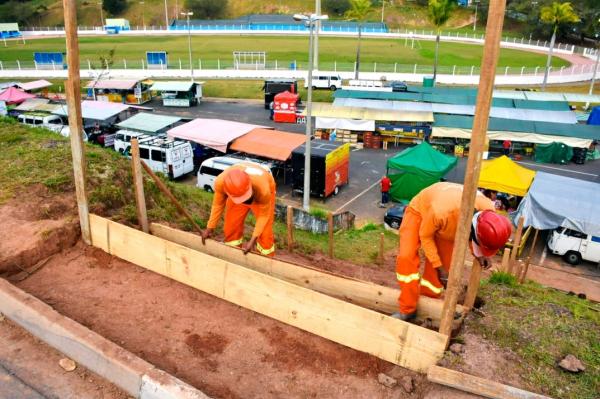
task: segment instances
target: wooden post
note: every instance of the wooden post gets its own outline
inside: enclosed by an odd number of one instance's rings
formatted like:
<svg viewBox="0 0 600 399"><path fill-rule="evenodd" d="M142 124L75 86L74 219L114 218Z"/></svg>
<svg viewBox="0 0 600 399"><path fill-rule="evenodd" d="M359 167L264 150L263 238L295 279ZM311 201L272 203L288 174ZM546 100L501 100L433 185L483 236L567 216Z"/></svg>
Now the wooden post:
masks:
<svg viewBox="0 0 600 399"><path fill-rule="evenodd" d="M154 181L159 189L168 197L182 215L184 215L191 223L198 233L202 234L203 231L190 214L185 209L174 196L168 188L156 174L148 167L144 161L140 160L141 165Z"/></svg>
<svg viewBox="0 0 600 399"><path fill-rule="evenodd" d="M134 186L138 222L145 233L149 233L149 227L148 223L146 205L144 193L142 170L140 165L139 146L138 138L132 138L131 143L131 151L132 175Z"/></svg>
<svg viewBox="0 0 600 399"><path fill-rule="evenodd" d="M79 51L77 31L77 5L75 0L63 0L65 27L68 73L68 78L66 84L66 94L70 135L71 150L74 174L74 180L79 217L83 242L87 244L91 244L91 239L88 204L86 190L85 186L86 176L85 153L83 141L83 132L81 112L80 71Z"/></svg>
<svg viewBox="0 0 600 399"><path fill-rule="evenodd" d="M334 234L333 213L329 211L328 216L328 224L329 244L328 253L330 258L334 258L334 239L333 234Z"/></svg>
<svg viewBox="0 0 600 399"><path fill-rule="evenodd" d="M467 291L463 305L466 309L467 312L472 309L479 289L482 267L477 259L473 259L471 270Z"/></svg>
<svg viewBox="0 0 600 399"><path fill-rule="evenodd" d="M522 233L524 221L524 217L522 215L519 219L513 242L513 247L511 253L510 261L508 267L508 273L513 274L515 267L516 258L519 251L518 251L520 244Z"/></svg>
<svg viewBox="0 0 600 399"><path fill-rule="evenodd" d="M509 265L510 259L511 250L509 248L505 248L504 251L501 264L500 271L504 272L508 272Z"/></svg>
<svg viewBox="0 0 600 399"><path fill-rule="evenodd" d="M443 334L450 336L455 311L459 293L461 289L461 281L466 251L468 247L474 206L481 166L483 149L487 132L494 81L499 52L506 0L491 0L489 8L480 77L470 148L467 163L457 229L455 237L455 245L451 262L449 276L439 331Z"/></svg>
<svg viewBox="0 0 600 399"><path fill-rule="evenodd" d="M286 223L287 221L287 237L288 251L292 251L293 249L294 238L293 231L294 226L293 219L293 207L291 206L287 206Z"/></svg>
<svg viewBox="0 0 600 399"><path fill-rule="evenodd" d="M523 283L526 277L531 259L536 246L539 230L536 229L534 235L529 253L527 258L521 275L520 274L519 283Z"/></svg>
<svg viewBox="0 0 600 399"><path fill-rule="evenodd" d="M378 262L381 266L382 265L384 264L384 256L385 246L384 248L385 242L385 234L381 232L380 236L379 251L378 258Z"/></svg>

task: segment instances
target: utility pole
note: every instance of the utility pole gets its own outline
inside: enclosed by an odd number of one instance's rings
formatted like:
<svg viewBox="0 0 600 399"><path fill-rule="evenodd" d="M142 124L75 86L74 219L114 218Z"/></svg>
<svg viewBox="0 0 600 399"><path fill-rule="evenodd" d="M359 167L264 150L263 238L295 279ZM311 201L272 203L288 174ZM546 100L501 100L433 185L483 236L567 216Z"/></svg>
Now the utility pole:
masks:
<svg viewBox="0 0 600 399"><path fill-rule="evenodd" d="M164 0L165 12L165 29L168 30L169 23L168 16L167 0Z"/></svg>
<svg viewBox="0 0 600 399"><path fill-rule="evenodd" d="M188 36L188 46L189 56L190 70L191 82L194 83L193 66L192 56L191 37L190 16L192 16L194 12L182 12L181 14L185 16L186 16L187 20Z"/></svg>
<svg viewBox="0 0 600 399"><path fill-rule="evenodd" d="M384 23L384 18L385 4L385 0L381 0L382 5L381 22L382 23Z"/></svg>
<svg viewBox="0 0 600 399"><path fill-rule="evenodd" d="M313 38L314 44L314 55L313 64L315 69L319 70L319 34L321 30L321 20L317 18L316 23L316 33ZM320 17L321 14L321 0L315 0L315 14Z"/></svg>
<svg viewBox="0 0 600 399"><path fill-rule="evenodd" d="M70 140L77 202L82 238L85 243L91 245L91 238L88 203L85 185L86 175L85 155L83 141L83 131L81 111L80 67L77 29L77 7L76 0L63 0L66 42L67 61L68 69L68 77L65 88L68 111L68 117L70 132Z"/></svg>
<svg viewBox="0 0 600 399"><path fill-rule="evenodd" d="M146 26L145 25L145 11L144 6L145 2L144 1L140 1L139 4L141 5L142 9L142 25L145 31Z"/></svg>
<svg viewBox="0 0 600 399"><path fill-rule="evenodd" d="M360 22L358 22L358 40L356 56L355 69L355 75L354 79L357 80L359 79L360 59L361 36L362 27Z"/></svg>
<svg viewBox="0 0 600 399"><path fill-rule="evenodd" d="M478 5L480 1L479 0L475 0L475 16L474 20L473 31L476 31L477 22L478 12Z"/></svg>
<svg viewBox="0 0 600 399"><path fill-rule="evenodd" d="M596 75L598 71L598 67L600 62L600 44L595 51L597 52L595 65L593 70L593 74L590 85L589 92L590 97L593 93L596 77ZM590 103L586 101L585 109L587 110L589 107Z"/></svg>
<svg viewBox="0 0 600 399"><path fill-rule="evenodd" d="M455 245L452 256L447 286L441 318L439 332L450 337L456 305L461 287L461 282L465 256L469 243L477 186L480 174L482 159L482 154L486 138L496 69L498 60L506 0L490 0L481 69L470 147L466 170L457 230L454 241ZM474 260L472 268L481 267L478 262Z"/></svg>
<svg viewBox="0 0 600 399"><path fill-rule="evenodd" d="M103 27L104 25L103 8L103 2L100 2L98 3L100 10L101 23L100 26Z"/></svg>

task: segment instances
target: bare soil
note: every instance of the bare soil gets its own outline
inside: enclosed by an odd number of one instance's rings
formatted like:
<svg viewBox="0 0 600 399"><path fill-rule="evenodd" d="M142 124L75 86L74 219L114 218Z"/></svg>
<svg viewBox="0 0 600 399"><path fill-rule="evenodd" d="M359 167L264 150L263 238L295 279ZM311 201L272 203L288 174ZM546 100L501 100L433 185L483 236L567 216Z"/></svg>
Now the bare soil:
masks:
<svg viewBox="0 0 600 399"><path fill-rule="evenodd" d="M0 268L7 276L21 269L5 265L34 265L46 256L44 265L16 285L54 307L58 311L82 324L169 373L174 375L216 398L342 397L361 398L457 398L470 397L460 392L429 383L426 377L252 312L143 269L76 240L79 234L74 203L68 197L54 196L42 192L28 197L26 208L21 200L9 202L0 208L3 224L0 234L1 253ZM511 358L480 338L474 337L466 340L467 349L459 359L449 359L448 367L464 367L466 372L518 385L518 376L499 371ZM281 254L283 258L394 287L393 268L393 254L388 254L384 267L375 269L329 259L321 254L306 258L295 254ZM377 381L380 371L397 379L408 376L414 380L414 392L408 393L400 386L388 389ZM5 256L5 248L10 250L10 256Z"/></svg>

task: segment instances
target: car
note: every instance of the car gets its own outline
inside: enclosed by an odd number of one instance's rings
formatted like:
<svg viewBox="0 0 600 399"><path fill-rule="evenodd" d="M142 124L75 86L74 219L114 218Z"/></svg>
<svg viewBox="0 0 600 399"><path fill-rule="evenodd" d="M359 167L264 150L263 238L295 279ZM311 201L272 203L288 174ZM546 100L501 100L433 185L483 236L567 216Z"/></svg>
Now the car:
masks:
<svg viewBox="0 0 600 399"><path fill-rule="evenodd" d="M399 229L405 212L406 206L401 204L393 206L386 211L384 215L384 222L389 226L394 229Z"/></svg>

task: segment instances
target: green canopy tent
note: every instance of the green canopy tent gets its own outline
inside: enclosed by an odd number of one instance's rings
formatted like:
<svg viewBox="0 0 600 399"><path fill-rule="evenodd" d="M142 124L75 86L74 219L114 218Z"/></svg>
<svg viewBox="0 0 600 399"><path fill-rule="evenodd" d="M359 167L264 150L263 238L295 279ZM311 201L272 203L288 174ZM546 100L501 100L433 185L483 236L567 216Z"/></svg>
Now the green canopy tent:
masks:
<svg viewBox="0 0 600 399"><path fill-rule="evenodd" d="M391 198L396 201L406 200L410 200L423 189L437 182L453 168L455 167L458 161L456 157L443 154L432 148L428 143L424 142L416 146L407 149L403 151L387 161L388 175L392 182L390 193ZM392 174L390 171L398 172Z"/></svg>
<svg viewBox="0 0 600 399"><path fill-rule="evenodd" d="M571 160L573 156L573 149L569 146L562 143L557 142L553 142L548 144L536 144L535 150L534 161L541 163L545 163L568 164Z"/></svg>

